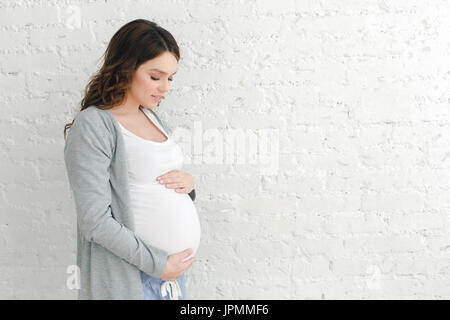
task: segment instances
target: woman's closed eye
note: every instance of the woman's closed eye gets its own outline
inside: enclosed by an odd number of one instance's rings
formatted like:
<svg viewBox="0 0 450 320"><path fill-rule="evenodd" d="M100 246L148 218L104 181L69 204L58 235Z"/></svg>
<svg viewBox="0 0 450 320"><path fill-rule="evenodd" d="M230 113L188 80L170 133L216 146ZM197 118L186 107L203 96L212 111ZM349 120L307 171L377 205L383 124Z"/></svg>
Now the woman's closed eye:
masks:
<svg viewBox="0 0 450 320"><path fill-rule="evenodd" d="M161 80L159 78L155 78L151 76L151 79L154 80ZM167 80L172 81L173 81L173 78L170 78Z"/></svg>

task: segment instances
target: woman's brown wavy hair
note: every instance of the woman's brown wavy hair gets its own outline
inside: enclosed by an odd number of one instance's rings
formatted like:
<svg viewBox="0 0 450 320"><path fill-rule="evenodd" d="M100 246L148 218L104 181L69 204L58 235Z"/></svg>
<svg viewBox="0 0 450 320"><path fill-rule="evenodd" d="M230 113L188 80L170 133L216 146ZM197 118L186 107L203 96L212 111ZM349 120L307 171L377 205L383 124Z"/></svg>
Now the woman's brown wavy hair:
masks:
<svg viewBox="0 0 450 320"><path fill-rule="evenodd" d="M139 66L149 60L154 58L167 51L172 53L179 62L180 56L179 48L176 41L170 32L161 27L154 22L142 19L138 19L130 22L121 27L112 37L105 52L102 56L105 59L102 66L97 73L92 76L85 89L84 97L81 102L81 111L91 106L94 106L101 109L109 109L122 103L130 86L133 74ZM75 119L70 123L66 124L64 128L64 139L66 139L68 129L72 126Z"/></svg>

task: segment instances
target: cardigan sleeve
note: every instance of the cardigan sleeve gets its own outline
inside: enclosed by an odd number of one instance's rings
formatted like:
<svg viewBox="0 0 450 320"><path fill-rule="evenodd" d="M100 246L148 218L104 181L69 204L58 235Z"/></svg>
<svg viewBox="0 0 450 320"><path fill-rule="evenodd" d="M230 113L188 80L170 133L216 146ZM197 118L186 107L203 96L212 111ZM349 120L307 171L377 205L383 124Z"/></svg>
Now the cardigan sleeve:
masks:
<svg viewBox="0 0 450 320"><path fill-rule="evenodd" d="M194 189L189 193L188 194L191 198L192 201L194 201L196 197L195 189Z"/></svg>
<svg viewBox="0 0 450 320"><path fill-rule="evenodd" d="M64 158L70 185L73 192L76 208L78 225L81 232L87 240L97 243L151 276L160 277L165 270L167 261L168 253L161 249L147 245L131 230L116 220L110 206L112 196L110 182L110 166L113 150L111 137L107 136L104 123L87 120L93 117L91 113L88 117L76 119L69 132L64 149Z"/></svg>

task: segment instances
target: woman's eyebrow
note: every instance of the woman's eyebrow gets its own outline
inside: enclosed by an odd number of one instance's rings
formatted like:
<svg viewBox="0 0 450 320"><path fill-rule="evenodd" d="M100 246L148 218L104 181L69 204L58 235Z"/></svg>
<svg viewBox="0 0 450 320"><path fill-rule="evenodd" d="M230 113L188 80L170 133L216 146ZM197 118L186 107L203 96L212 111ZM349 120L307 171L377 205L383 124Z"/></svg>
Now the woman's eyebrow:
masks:
<svg viewBox="0 0 450 320"><path fill-rule="evenodd" d="M157 69L153 68L155 69L150 69L150 71L154 70L152 71L157 71L163 74L167 74L167 73L161 70ZM176 73L175 71L172 75L176 74Z"/></svg>

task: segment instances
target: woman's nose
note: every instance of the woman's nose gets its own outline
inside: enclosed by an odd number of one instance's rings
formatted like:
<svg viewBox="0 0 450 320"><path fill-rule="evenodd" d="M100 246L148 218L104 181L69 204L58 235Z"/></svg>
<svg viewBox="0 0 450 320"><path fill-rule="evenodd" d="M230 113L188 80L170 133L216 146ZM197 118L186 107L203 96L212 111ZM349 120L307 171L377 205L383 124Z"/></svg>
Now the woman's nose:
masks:
<svg viewBox="0 0 450 320"><path fill-rule="evenodd" d="M167 92L167 90L168 92L170 88L170 84L168 80L164 82L159 86L160 91L163 93Z"/></svg>

